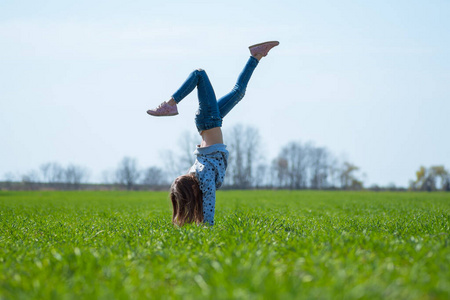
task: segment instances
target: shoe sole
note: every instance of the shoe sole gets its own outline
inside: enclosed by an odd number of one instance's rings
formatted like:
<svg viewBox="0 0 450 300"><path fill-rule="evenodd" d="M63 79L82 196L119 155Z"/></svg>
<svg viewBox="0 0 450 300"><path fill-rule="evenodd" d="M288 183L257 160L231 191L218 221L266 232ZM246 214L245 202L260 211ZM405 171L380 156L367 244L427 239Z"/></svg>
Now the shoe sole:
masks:
<svg viewBox="0 0 450 300"><path fill-rule="evenodd" d="M173 116L180 114L178 113L171 114L159 115L152 114L148 112L146 113L152 116L158 117Z"/></svg>
<svg viewBox="0 0 450 300"><path fill-rule="evenodd" d="M276 43L276 45L274 47L279 45L279 42L277 41L271 41L267 42L260 43L253 45L249 46L249 50L250 49L257 46L264 45L262 44Z"/></svg>

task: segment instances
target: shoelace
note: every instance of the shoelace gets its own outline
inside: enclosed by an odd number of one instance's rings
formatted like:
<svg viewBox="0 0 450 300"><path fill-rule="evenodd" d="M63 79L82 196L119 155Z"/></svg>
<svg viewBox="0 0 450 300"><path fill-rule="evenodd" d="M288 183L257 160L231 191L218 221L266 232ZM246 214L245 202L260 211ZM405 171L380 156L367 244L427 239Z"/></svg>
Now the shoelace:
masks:
<svg viewBox="0 0 450 300"><path fill-rule="evenodd" d="M159 110L163 108L163 106L167 103L164 102L160 104L156 109L157 110Z"/></svg>

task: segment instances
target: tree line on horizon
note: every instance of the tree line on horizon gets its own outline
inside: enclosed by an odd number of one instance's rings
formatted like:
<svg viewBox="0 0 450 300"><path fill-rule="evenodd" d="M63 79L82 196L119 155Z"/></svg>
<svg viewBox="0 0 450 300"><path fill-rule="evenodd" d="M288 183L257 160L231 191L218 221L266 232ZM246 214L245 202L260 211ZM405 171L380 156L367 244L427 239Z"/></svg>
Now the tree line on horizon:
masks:
<svg viewBox="0 0 450 300"><path fill-rule="evenodd" d="M287 189L296 190L305 189L324 190L328 189L339 190L359 190L364 189L363 177L360 168L347 160L339 159L325 147L317 147L311 142L303 143L299 141L292 141L283 146L276 157L269 161L263 155L260 135L257 128L249 126L237 125L224 132L230 154L228 163L227 172L223 188L232 189ZM130 157L124 157L113 171L103 171L101 183L89 183L89 170L84 167L71 164L65 167L55 161L42 164L38 170L32 170L18 178L11 173L5 173L3 182L0 182L0 188L9 190L18 189L32 190L37 189L50 189L67 190L92 189L161 190L169 187L174 178L186 172L194 162L193 147L198 144L199 135L183 132L180 137L177 151L171 150L165 151L163 159L165 163L164 169L156 166L152 166L142 169L138 166L137 159ZM427 168L422 166L416 173L416 179L410 181L408 190L421 191L450 191L450 173L442 166L434 166ZM368 188L374 190L406 190L392 185L385 187L374 185Z"/></svg>

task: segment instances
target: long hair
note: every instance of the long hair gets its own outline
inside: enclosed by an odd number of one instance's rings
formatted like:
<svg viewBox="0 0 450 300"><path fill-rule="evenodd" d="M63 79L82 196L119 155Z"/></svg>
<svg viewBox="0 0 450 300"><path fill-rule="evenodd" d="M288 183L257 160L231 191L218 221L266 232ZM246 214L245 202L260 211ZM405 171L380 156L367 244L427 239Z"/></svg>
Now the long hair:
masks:
<svg viewBox="0 0 450 300"><path fill-rule="evenodd" d="M183 175L175 179L170 189L170 196L173 207L172 223L181 227L186 223L191 223L195 222L197 224L202 223L204 218L203 213L203 208L202 193L200 189L198 181L194 174L190 173L190 174Z"/></svg>

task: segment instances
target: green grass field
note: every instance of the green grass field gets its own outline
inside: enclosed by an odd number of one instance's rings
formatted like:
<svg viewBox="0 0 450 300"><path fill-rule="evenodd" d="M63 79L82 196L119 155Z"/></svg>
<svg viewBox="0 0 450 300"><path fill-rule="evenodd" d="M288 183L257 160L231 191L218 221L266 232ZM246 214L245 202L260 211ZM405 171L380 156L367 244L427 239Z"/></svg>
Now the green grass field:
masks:
<svg viewBox="0 0 450 300"><path fill-rule="evenodd" d="M170 225L171 207L166 193L154 192L0 192L0 299L146 299L150 298L219 299L450 299L450 193L396 193L354 192L224 191L217 194L216 225L212 228L189 226L179 229Z"/></svg>

